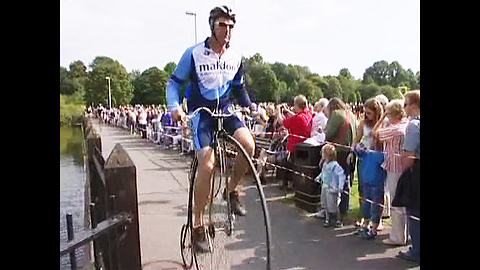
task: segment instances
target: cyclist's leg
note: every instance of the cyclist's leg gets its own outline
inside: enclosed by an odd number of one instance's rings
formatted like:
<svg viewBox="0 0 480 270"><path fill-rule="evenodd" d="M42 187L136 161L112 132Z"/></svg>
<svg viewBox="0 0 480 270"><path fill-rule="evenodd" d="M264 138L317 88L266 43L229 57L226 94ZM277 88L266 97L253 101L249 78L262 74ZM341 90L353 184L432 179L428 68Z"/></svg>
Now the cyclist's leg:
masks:
<svg viewBox="0 0 480 270"><path fill-rule="evenodd" d="M252 136L249 130L245 127L241 127L236 129L233 136L242 146L246 151L250 158L253 157L254 152L255 148L255 144ZM240 181L245 175L248 163L246 159L242 155L237 155L234 164L233 175L232 179L229 183L228 191L234 191L236 187Z"/></svg>
<svg viewBox="0 0 480 270"><path fill-rule="evenodd" d="M208 146L196 151L198 162L198 170L197 177L195 181L194 192L194 227L203 226L203 210L208 200L211 188L211 184L212 174L214 166L214 152L212 148Z"/></svg>
<svg viewBox="0 0 480 270"><path fill-rule="evenodd" d="M199 113L191 120L192 134L192 138L198 161L198 167L197 178L195 179L194 190L194 205L193 209L194 215L194 228L203 224L203 210L207 202L210 191L212 174L214 163L214 153L210 145L212 141L212 132L214 128L213 120L210 115L203 113Z"/></svg>

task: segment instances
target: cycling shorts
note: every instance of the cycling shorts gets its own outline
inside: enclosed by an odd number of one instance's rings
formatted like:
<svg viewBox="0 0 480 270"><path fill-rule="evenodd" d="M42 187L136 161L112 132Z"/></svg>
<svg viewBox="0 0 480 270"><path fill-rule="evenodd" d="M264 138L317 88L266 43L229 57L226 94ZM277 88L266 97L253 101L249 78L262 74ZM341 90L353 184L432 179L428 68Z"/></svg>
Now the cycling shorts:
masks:
<svg viewBox="0 0 480 270"><path fill-rule="evenodd" d="M215 121L211 115L207 112L202 110L193 117L190 121L190 126L192 130L193 149L198 150L202 148L207 146L211 146L213 139L213 134L215 130ZM241 127L245 127L245 125L234 113L233 115L223 120L223 128L228 134L233 135L236 130Z"/></svg>

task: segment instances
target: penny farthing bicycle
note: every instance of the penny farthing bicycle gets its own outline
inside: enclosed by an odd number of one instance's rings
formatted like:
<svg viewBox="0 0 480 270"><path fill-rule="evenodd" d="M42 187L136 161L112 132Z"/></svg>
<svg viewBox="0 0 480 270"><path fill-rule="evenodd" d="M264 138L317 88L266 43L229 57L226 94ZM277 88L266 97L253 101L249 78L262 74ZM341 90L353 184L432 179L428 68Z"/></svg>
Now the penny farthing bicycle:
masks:
<svg viewBox="0 0 480 270"><path fill-rule="evenodd" d="M270 269L270 250L271 236L269 215L262 186L252 160L238 141L223 129L223 120L233 115L236 111L225 113L216 110L212 112L208 107L200 107L190 115L194 116L202 110L209 113L214 119L215 123L212 146L215 156L215 167L208 201L204 210L204 222L206 229L206 236L210 244L210 252L199 252L193 245L193 213L194 185L197 175L198 160L195 154L190 167L187 220L181 229L180 240L181 253L184 269L190 269L195 264L196 269L227 269L233 264L248 264L250 268L255 269L263 268ZM236 218L230 207L230 194L224 191L232 177L233 165L237 158L245 158L248 163L243 192L246 208L248 212L246 217Z"/></svg>

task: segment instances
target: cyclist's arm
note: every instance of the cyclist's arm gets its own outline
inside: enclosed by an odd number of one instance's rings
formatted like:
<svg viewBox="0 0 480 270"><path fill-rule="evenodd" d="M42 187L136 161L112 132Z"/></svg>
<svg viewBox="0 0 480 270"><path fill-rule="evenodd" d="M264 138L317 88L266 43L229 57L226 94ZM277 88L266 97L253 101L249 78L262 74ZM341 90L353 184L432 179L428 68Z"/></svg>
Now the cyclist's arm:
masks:
<svg viewBox="0 0 480 270"><path fill-rule="evenodd" d="M241 63L239 68L234 78L231 83L232 91L239 104L240 105L246 107L251 107L252 103L246 90L244 79L244 74L243 63Z"/></svg>
<svg viewBox="0 0 480 270"><path fill-rule="evenodd" d="M185 51L180 60L176 68L167 83L166 90L166 99L168 108L175 111L181 108L180 103L180 99L179 94L183 83L189 80L192 69L193 62L192 57L192 51L194 47L190 47Z"/></svg>

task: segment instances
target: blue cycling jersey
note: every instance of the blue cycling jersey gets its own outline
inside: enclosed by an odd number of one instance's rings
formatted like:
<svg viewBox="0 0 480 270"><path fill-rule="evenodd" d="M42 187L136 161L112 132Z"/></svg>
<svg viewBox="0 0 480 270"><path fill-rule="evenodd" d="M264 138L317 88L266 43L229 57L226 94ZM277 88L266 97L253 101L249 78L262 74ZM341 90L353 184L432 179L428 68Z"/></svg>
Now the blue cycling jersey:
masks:
<svg viewBox="0 0 480 270"><path fill-rule="evenodd" d="M241 56L231 49L227 49L220 58L210 47L207 38L206 40L189 48L185 51L167 84L166 91L167 105L174 108L179 106L180 100L179 94L182 84L187 81L189 82L186 95L187 99L188 109L190 111L202 106L213 108L218 104L220 109L230 104L230 93L234 96L240 105L245 106L250 106L251 102L244 86L243 73L243 68L241 60Z"/></svg>

